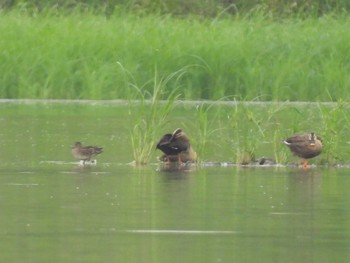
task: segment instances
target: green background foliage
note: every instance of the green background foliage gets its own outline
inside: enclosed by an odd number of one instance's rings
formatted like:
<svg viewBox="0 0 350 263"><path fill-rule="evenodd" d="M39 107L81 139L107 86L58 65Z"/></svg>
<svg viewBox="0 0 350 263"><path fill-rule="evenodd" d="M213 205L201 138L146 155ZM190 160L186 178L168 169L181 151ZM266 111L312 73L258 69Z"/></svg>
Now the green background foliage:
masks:
<svg viewBox="0 0 350 263"><path fill-rule="evenodd" d="M8 9L19 6L25 6L39 10L53 7L57 8L72 9L79 7L84 9L89 8L103 10L108 14L112 14L115 10L122 9L125 11L130 11L142 13L163 13L177 15L189 15L212 16L216 16L223 13L231 15L240 12L249 12L258 9L282 15L299 14L303 13L308 14L322 14L337 11L344 11L350 9L350 3L346 0L296 0L292 1L288 0L208 0L204 1L192 0L105 0L59 0L61 1L53 0L42 1L38 0L31 1L21 0L4 0L0 3L2 8Z"/></svg>
<svg viewBox="0 0 350 263"><path fill-rule="evenodd" d="M179 99L204 99L273 100L336 101L349 99L350 45L349 19L346 11L349 5L346 1L258 1L188 1L184 2L178 1L59 1L47 1L44 6L42 1L7 1L3 6L0 18L0 98L82 99L134 99L136 89L146 93L153 91L152 81L156 71L158 77L164 78L178 71L184 71L180 79L168 82L159 99L166 99L176 88L179 92Z"/></svg>

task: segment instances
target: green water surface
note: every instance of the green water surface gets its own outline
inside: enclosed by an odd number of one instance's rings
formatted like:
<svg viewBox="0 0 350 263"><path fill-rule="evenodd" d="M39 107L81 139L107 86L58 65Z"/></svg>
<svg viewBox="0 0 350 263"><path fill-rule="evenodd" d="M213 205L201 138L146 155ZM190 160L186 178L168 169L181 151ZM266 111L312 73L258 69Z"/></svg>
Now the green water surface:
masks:
<svg viewBox="0 0 350 263"><path fill-rule="evenodd" d="M132 159L130 140L128 110L120 107L65 105L2 105L0 116L0 212L0 262L135 262L139 263L162 262L196 263L217 262L350 262L350 170L346 168L324 168L317 166L304 170L297 167L284 167L200 166L169 170L163 169L155 160L159 153L155 152L152 163L146 166L135 167L128 164ZM80 167L70 154L70 146L77 140L104 147L104 153L97 158L97 166Z"/></svg>

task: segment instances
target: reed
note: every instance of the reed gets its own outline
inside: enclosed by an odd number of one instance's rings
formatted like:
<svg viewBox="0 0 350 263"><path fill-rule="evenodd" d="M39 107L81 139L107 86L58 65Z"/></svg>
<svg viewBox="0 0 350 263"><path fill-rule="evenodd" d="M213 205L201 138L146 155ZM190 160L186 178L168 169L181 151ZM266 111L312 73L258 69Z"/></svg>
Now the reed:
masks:
<svg viewBox="0 0 350 263"><path fill-rule="evenodd" d="M322 131L322 139L325 146L324 151L322 155L322 162L329 164L336 164L344 161L344 155L342 147L349 142L344 140L346 140L349 129L350 122L348 116L347 108L347 104L343 101L339 101L335 107L327 107L319 105L321 129Z"/></svg>
<svg viewBox="0 0 350 263"><path fill-rule="evenodd" d="M107 18L102 14L87 10L66 12L45 10L36 13L16 9L0 14L0 69L3 75L0 79L0 98L104 99L130 99L128 81L120 64L132 75L133 83L140 87L153 78L154 68L157 67L160 75L167 76L181 68L188 67L187 74L176 83L181 99L204 99L217 100L235 95L243 99L309 101L350 100L348 89L350 85L348 74L350 68L350 50L348 46L350 36L348 28L349 18L342 14L319 17L275 19L264 14L242 15L231 17L199 19L194 17L183 19L175 17L150 14L141 16L130 13L115 13ZM168 89L162 96L164 100L170 94ZM152 93L152 86L146 86L147 91Z"/></svg>
<svg viewBox="0 0 350 263"><path fill-rule="evenodd" d="M155 69L154 78L150 83L153 88L151 92L148 91L146 85L140 88L135 85L132 85L136 92L136 97L140 103L139 105L135 105L129 100L129 109L130 120L132 121L130 134L133 152L134 161L136 165L143 165L148 164L151 156L155 149L155 144L159 138L157 137L159 130L163 130L164 125L167 121L167 117L173 108L174 102L178 97L177 89L171 89L171 91L167 91L169 83L174 80L175 84L182 76L186 72L185 68L177 71L170 75L164 77L160 76L157 70ZM166 91L169 94L165 103L161 103L161 98Z"/></svg>
<svg viewBox="0 0 350 263"><path fill-rule="evenodd" d="M209 0L200 2L193 0L173 0L151 1L144 0L132 1L106 0L77 0L73 2L69 0L62 0L58 2L53 0L41 1L30 1L22 0L20 1L4 1L0 3L0 8L6 9L15 8L15 7L36 10L55 9L63 11L74 11L75 9L84 10L88 9L97 12L103 12L107 17L120 10L142 14L159 13L180 16L185 16L194 15L202 17L213 17L230 16L245 13L251 13L262 12L279 17L291 16L312 15L317 16L331 12L350 11L350 3L346 0L310 0L306 1L300 0L296 0L292 2L287 0L274 1L268 0L238 0L234 1L220 0Z"/></svg>
<svg viewBox="0 0 350 263"><path fill-rule="evenodd" d="M258 104L250 104L243 102L236 102L231 105L213 104L205 107L196 106L194 116L200 118L200 124L193 128L192 133L196 140L196 145L206 160L213 160L212 149L215 149L215 161L231 161L241 165L255 163L262 158L274 160L277 164L298 163L299 159L294 156L284 144L283 140L296 133L314 132L323 139L324 149L322 154L310 162L312 163L326 165L346 164L350 156L347 150L349 122L348 116L350 109L348 103L340 102L333 105L319 103L309 104L296 104L274 102ZM192 117L187 114L188 119Z"/></svg>
<svg viewBox="0 0 350 263"><path fill-rule="evenodd" d="M194 143L196 151L198 155L199 161L204 160L211 157L206 154L207 149L214 149L212 148L221 149L220 131L222 128L217 120L221 118L222 111L221 107L215 107L213 104L209 105L202 104L196 106L195 111L195 115L194 119L196 120L195 130L196 130L195 134L195 138Z"/></svg>
<svg viewBox="0 0 350 263"><path fill-rule="evenodd" d="M231 143L234 154L233 158L237 164L247 164L251 163L256 160L256 150L259 142L264 141L265 131L263 125L263 121L258 113L254 112L254 108L248 106L243 104L237 103L230 113L228 115L229 122L229 126L226 125L226 129L229 129L228 133L228 137Z"/></svg>
<svg viewBox="0 0 350 263"><path fill-rule="evenodd" d="M76 99L124 99L129 100L130 134L135 162L139 164L148 163L160 134L171 118L170 114L177 99L193 99L257 101L308 101L319 102L319 107L292 105L285 103L273 103L269 106L248 106L238 103L233 106L199 106L185 117L196 122L183 121L190 129L190 134L200 156L211 159L206 153L219 146L218 159L227 160L227 152L236 163L246 163L265 155L283 164L295 160L281 141L295 132L314 131L323 138L325 146L323 154L314 161L318 163L332 164L345 162L349 157L346 148L349 110L346 102L350 99L349 91L350 51L349 17L340 13L321 16L277 18L259 10L228 17L203 18L193 17L181 18L172 16L153 14L136 15L118 10L108 16L91 10L72 10L64 12L54 9L30 11L24 7L0 13L0 69L2 74L0 80L0 98ZM337 102L337 106L331 107L322 104L323 100ZM136 105L131 101L135 99L142 102ZM168 101L164 105L161 100Z"/></svg>

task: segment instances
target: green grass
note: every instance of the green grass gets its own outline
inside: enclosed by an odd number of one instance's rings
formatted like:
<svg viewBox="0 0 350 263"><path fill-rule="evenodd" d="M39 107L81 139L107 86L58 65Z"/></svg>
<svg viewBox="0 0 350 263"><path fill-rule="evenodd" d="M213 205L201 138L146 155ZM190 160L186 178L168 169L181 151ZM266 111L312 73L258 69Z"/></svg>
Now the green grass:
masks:
<svg viewBox="0 0 350 263"><path fill-rule="evenodd" d="M344 15L328 15L323 17L274 19L258 13L250 16L238 16L219 19L200 19L192 18L182 19L169 16L150 15L138 16L130 14L115 14L109 17L93 12L72 11L68 13L47 10L39 13L30 13L25 10L16 9L0 14L0 98L128 99L134 96L134 90L130 86L142 87L143 92L152 92L153 86L154 71L156 67L158 76L165 77L185 68L184 76L178 81L172 80L167 83L167 90L160 98L166 98L176 88L181 99L210 99L215 100L227 97L243 100L285 100L328 101L349 100L350 44L349 18Z"/></svg>
<svg viewBox="0 0 350 263"><path fill-rule="evenodd" d="M283 140L297 133L314 132L322 138L324 146L322 154L309 162L324 165L347 164L350 157L348 150L350 121L349 120L350 109L348 103L339 102L332 106L318 103L308 104L275 103L267 104L248 104L237 102L231 105L210 105L205 113L210 121L205 130L200 122L193 122L190 118L196 118L197 113L185 114L189 119L183 121L184 130L192 131L191 138L195 149L200 149L200 159L213 161L213 150L217 161L231 161L238 164L246 164L263 157L275 160L278 164L297 163L298 159L289 151L288 147L283 144ZM210 131L210 136L203 138L203 131Z"/></svg>
<svg viewBox="0 0 350 263"><path fill-rule="evenodd" d="M172 90L165 103L160 102L161 95L165 92L167 83L173 80L177 81L182 78L183 70L179 70L179 71L164 78L159 78L156 71L152 84L153 88L151 93L144 92L141 88L134 86L133 87L136 91L136 95L134 98L138 102L135 106L135 100L129 101L129 118L134 121L131 126L130 136L132 145L134 161L136 165L144 165L149 163L151 155L155 151L155 147L158 139L156 136L158 130L161 130L167 121L167 117L173 109L174 103L178 96L176 90Z"/></svg>
<svg viewBox="0 0 350 263"><path fill-rule="evenodd" d="M176 105L173 100L166 103L162 102L148 104L133 108L133 114L143 118L131 118L126 126L138 128L137 133L132 134L131 141L135 138L144 138L136 149L143 149L143 162L133 154L137 164L145 164L163 154L159 151L154 152L154 146L163 134L170 133L176 128L182 128L189 137L193 146L199 157L199 162L232 162L238 164L249 164L263 157L274 160L279 164L299 163L299 159L293 155L283 141L294 134L301 133L314 132L321 137L324 145L323 153L309 162L315 164L329 166L340 164L349 164L350 156L348 149L350 140L348 133L350 126L349 114L350 108L348 103L339 102L332 105L317 103L310 104L290 103L280 103L274 102L270 103L254 104L242 102L232 102L225 104L218 102L212 102L208 104ZM158 117L146 117L152 115L155 111ZM140 123L144 125L140 127L135 125ZM137 110L142 108L142 114ZM171 110L167 110L170 105Z"/></svg>
<svg viewBox="0 0 350 263"><path fill-rule="evenodd" d="M346 0L296 0L292 1L286 0L225 0L208 0L204 1L190 0L160 0L156 1L142 0L77 0L73 1L69 0L59 0L61 1L51 0L42 1L34 0L18 0L16 1L4 1L0 4L0 8L7 10L13 8L19 8L38 11L48 9L63 10L69 12L76 9L85 10L92 10L96 12L103 12L106 16L110 16L121 10L124 12L133 12L139 14L168 14L185 17L186 16L211 17L231 16L243 13L253 13L257 11L272 15L279 17L302 16L308 16L313 15L317 16L333 12L344 12L350 10L350 3Z"/></svg>

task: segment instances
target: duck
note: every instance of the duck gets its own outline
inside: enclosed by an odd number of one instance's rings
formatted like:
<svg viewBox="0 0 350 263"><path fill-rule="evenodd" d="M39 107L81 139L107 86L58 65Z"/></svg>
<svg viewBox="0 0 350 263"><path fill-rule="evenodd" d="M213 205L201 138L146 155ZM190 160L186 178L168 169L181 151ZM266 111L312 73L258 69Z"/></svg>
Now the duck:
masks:
<svg viewBox="0 0 350 263"><path fill-rule="evenodd" d="M314 132L310 132L312 133L300 134L296 134L291 137L284 140L284 142L289 148L293 154L303 159L302 163L304 168L307 168L308 164L307 158L308 159L310 159L315 157L321 154L323 146L321 138L317 136Z"/></svg>
<svg viewBox="0 0 350 263"><path fill-rule="evenodd" d="M177 128L172 134L168 133L162 136L155 148L161 150L164 154L160 159L161 161L168 162L174 162L178 161L180 163L193 162L197 160L197 153L193 149L190 143L190 141L186 134L185 134L181 128Z"/></svg>
<svg viewBox="0 0 350 263"><path fill-rule="evenodd" d="M78 159L82 161L83 161L83 165L84 165L86 161L90 161L91 159L92 158L102 153L103 152L103 148L102 147L94 146L83 146L81 142L75 142L74 146L72 147L71 152L74 158Z"/></svg>
<svg viewBox="0 0 350 263"><path fill-rule="evenodd" d="M193 149L191 145L187 150L182 152L178 155L167 155L165 154L160 157L159 158L160 161L165 162L184 162L182 163L195 162L197 159L197 154Z"/></svg>

